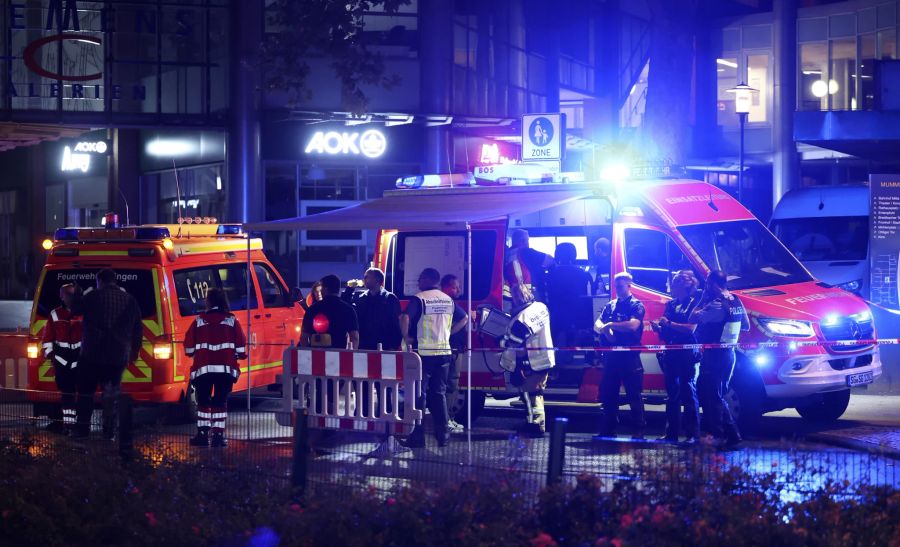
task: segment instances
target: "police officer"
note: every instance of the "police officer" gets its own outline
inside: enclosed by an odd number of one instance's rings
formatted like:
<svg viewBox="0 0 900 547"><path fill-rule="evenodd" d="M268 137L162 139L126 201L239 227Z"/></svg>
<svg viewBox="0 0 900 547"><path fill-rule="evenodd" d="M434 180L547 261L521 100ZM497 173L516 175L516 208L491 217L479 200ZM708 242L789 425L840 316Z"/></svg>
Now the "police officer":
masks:
<svg viewBox="0 0 900 547"><path fill-rule="evenodd" d="M77 368L81 344L82 330L82 319L80 314L76 314L73 308L80 289L73 284L65 284L60 287L59 294L62 305L51 311L43 335L43 349L46 357L53 364L56 384L61 393L61 415L57 415L48 427L50 431L67 434L76 424L77 378Z"/></svg>
<svg viewBox="0 0 900 547"><path fill-rule="evenodd" d="M700 351L688 349L686 350L668 350L657 354L664 373L667 393L666 409L667 423L665 436L660 439L670 442L678 442L681 431L686 434L688 443L695 443L699 437L699 406L696 388L696 379L700 356ZM696 344L696 323L691 322L690 317L699 302L698 283L692 270L682 270L672 280L672 299L667 303L662 317L657 321L650 322L653 330L659 333L663 342L667 344ZM682 415L682 404L685 410Z"/></svg>
<svg viewBox="0 0 900 547"><path fill-rule="evenodd" d="M531 433L541 435L545 432L544 391L546 387L549 371L555 364L555 358L550 326L550 314L546 305L536 301L527 286L516 283L511 290L514 306L512 318L503 337L500 341L500 347L504 350L501 356L501 367L510 374L510 383L518 388L526 405L527 421Z"/></svg>
<svg viewBox="0 0 900 547"><path fill-rule="evenodd" d="M735 446L742 440L732 414L724 396L730 382L735 364L735 349L731 347L727 348L705 349L702 356L698 384L699 399L711 433L727 446ZM691 315L691 321L697 322L696 336L699 342L705 344L734 344L738 342L740 331L749 331L749 321L745 310L739 298L727 291L727 275L721 271L713 271L708 276L706 286L700 303Z"/></svg>
<svg viewBox="0 0 900 547"><path fill-rule="evenodd" d="M198 407L197 434L189 443L194 446L210 446L209 432L212 432L212 447L226 447L227 443L224 434L227 417L227 398L241 373L237 359L245 359L247 355L246 337L236 317L230 312L224 291L217 288L210 288L206 296L207 311L196 318L185 335L185 353L193 359L190 376L197 395Z"/></svg>
<svg viewBox="0 0 900 547"><path fill-rule="evenodd" d="M401 332L408 347L415 349L421 357L423 368L423 389L426 393L425 397L420 397L420 409L426 401L434 423L434 433L439 446L445 446L449 440L446 393L448 374L451 356L450 335L453 330L463 328L466 320L465 314L460 315L452 299L438 288L441 277L438 271L432 268L425 268L421 273L418 280L419 292L410 300L406 309L400 317ZM409 447L425 447L424 428L419 423L405 443Z"/></svg>
<svg viewBox="0 0 900 547"><path fill-rule="evenodd" d="M631 438L644 439L644 410L641 392L644 371L640 358L640 351L607 351L604 356L604 369L600 387L600 396L604 406L604 417L600 437L614 436L619 404L619 387L624 385L627 401L631 409L634 430ZM641 341L645 311L643 304L631 294L632 276L625 271L615 275L614 284L617 298L610 301L605 307L594 325L595 332L600 335L602 344L618 346L638 346Z"/></svg>

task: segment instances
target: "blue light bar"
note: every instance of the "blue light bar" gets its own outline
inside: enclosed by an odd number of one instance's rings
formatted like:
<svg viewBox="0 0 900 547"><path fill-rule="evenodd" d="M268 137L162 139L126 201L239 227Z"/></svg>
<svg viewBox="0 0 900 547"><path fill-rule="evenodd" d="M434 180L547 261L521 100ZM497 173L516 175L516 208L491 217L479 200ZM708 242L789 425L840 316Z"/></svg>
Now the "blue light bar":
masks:
<svg viewBox="0 0 900 547"><path fill-rule="evenodd" d="M137 228L135 231L135 238L138 240L159 240L171 237L168 228L160 227L147 227L145 228Z"/></svg>
<svg viewBox="0 0 900 547"><path fill-rule="evenodd" d="M54 236L54 240L59 241L78 241L78 229L74 228L60 228L55 231Z"/></svg>
<svg viewBox="0 0 900 547"><path fill-rule="evenodd" d="M243 233L241 225L235 224L223 224L218 226L216 234L219 235L240 235Z"/></svg>

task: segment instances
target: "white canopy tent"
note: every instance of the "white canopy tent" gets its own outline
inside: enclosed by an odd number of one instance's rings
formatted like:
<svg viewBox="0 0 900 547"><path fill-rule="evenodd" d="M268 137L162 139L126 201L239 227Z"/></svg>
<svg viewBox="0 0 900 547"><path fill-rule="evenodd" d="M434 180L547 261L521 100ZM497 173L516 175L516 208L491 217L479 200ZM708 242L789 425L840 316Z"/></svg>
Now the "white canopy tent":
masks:
<svg viewBox="0 0 900 547"><path fill-rule="evenodd" d="M384 228L403 230L466 230L467 234L467 309L471 318L472 308L472 225L481 222L504 219L512 215L528 214L591 196L594 192L582 186L578 188L561 188L558 184L545 187L536 186L520 187L482 187L395 192L387 196L325 213L279 220L244 224L244 229L249 232L268 231L377 229ZM467 330L467 385L472 386L472 322L469 320ZM471 451L471 397L467 397L468 445Z"/></svg>

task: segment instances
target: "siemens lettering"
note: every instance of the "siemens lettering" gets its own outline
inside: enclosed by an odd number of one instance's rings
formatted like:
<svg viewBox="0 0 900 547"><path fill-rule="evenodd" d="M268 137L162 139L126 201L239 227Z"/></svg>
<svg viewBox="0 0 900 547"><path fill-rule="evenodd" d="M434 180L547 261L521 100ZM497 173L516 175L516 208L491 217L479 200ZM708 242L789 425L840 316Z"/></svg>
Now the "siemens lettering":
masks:
<svg viewBox="0 0 900 547"><path fill-rule="evenodd" d="M387 143L385 136L379 130L368 130L360 134L359 132L316 131L305 147L305 154L313 153L320 154L336 155L340 154L361 155L371 158L380 157L386 151Z"/></svg>

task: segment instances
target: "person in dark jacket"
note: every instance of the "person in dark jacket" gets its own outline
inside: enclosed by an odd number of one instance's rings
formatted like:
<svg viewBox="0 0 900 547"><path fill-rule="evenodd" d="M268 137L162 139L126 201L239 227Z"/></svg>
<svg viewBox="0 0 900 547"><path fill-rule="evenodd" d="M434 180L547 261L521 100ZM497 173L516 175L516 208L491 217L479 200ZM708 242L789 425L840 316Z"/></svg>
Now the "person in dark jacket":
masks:
<svg viewBox="0 0 900 547"><path fill-rule="evenodd" d="M452 354L449 368L446 394L449 408L453 406L458 397L461 366L460 362L465 355L467 344L467 333L466 324L456 325L456 330L451 329L450 343ZM461 297L462 293L461 283L455 274L445 274L441 280L440 287L443 292L455 301ZM464 426L456 421L455 417L451 415L448 422L448 428L451 433L460 433L464 432ZM455 304L455 314L459 316L465 316L468 322L468 315L459 304Z"/></svg>
<svg viewBox="0 0 900 547"><path fill-rule="evenodd" d="M83 314L81 352L78 364L78 399L76 436L85 437L89 435L94 393L99 385L102 389L103 413L103 435L108 438L114 438L118 415L118 399L121 389L122 375L128 363L138 359L142 340L141 312L136 299L117 284L115 272L111 269L101 269L96 276L96 289L88 291L84 296L80 307Z"/></svg>
<svg viewBox="0 0 900 547"><path fill-rule="evenodd" d="M356 311L359 327L359 349L368 350L375 350L379 349L395 351L400 349L402 342L402 335L400 330L399 317L401 312L400 301L394 294L384 289L385 274L378 268L369 268L364 275L364 282L366 290L353 301L353 305Z"/></svg>

